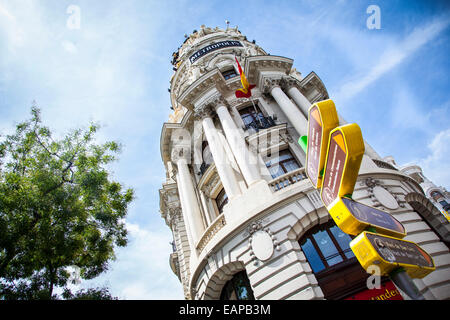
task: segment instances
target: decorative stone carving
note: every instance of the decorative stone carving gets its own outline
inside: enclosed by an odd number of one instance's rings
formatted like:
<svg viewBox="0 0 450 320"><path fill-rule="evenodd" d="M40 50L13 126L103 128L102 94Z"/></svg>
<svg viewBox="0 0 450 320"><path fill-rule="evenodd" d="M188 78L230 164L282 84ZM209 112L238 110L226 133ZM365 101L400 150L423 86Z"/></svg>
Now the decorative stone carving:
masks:
<svg viewBox="0 0 450 320"><path fill-rule="evenodd" d="M190 151L190 146L180 144L180 145L173 146L171 154L171 161L175 163L177 163L177 161L181 159L185 159L189 165L191 157L190 156L191 152ZM174 179L175 180L176 180L175 176Z"/></svg>
<svg viewBox="0 0 450 320"><path fill-rule="evenodd" d="M265 78L263 82L262 88L262 92L265 93L270 93L273 88L276 87L280 87L280 84L281 78Z"/></svg>
<svg viewBox="0 0 450 320"><path fill-rule="evenodd" d="M201 189L205 194L207 196L210 198L212 197L212 191L216 189L217 185L221 183L220 180L220 178L216 171L211 177L208 181L205 182L201 188Z"/></svg>
<svg viewBox="0 0 450 320"><path fill-rule="evenodd" d="M199 106L194 109L194 118L197 120L201 120L207 117L212 117L213 113L213 111L210 105L206 103Z"/></svg>
<svg viewBox="0 0 450 320"><path fill-rule="evenodd" d="M382 187L380 186L375 186L372 191L374 196L378 201L382 205L386 208L392 210L396 210L399 206L399 205L397 201L392 194Z"/></svg>
<svg viewBox="0 0 450 320"><path fill-rule="evenodd" d="M209 106L211 109L215 110L216 107L220 105L223 105L228 107L228 104L226 100L219 94L217 94L208 99L205 103L205 105Z"/></svg>
<svg viewBox="0 0 450 320"><path fill-rule="evenodd" d="M217 233L220 229L221 229L226 225L226 221L224 215L221 215L210 225L204 233L198 244L197 249L201 252L209 242Z"/></svg>
<svg viewBox="0 0 450 320"><path fill-rule="evenodd" d="M172 228L172 231L175 227L176 229L176 221L180 219L182 216L181 211L181 207L177 206L178 207L169 207L168 210L168 218L169 226L173 227Z"/></svg>
<svg viewBox="0 0 450 320"><path fill-rule="evenodd" d="M283 90L287 92L289 89L293 87L298 85L297 80L290 76L284 76L286 77L282 77L280 81L280 85Z"/></svg>
<svg viewBox="0 0 450 320"><path fill-rule="evenodd" d="M303 80L302 79L302 76L300 72L295 68L292 68L289 74L289 75L293 77L299 81Z"/></svg>
<svg viewBox="0 0 450 320"><path fill-rule="evenodd" d="M364 184L368 187L367 190L374 206L377 207L382 206L390 210L394 210L399 208L397 207L405 207L405 201L400 199L395 193L389 191L387 187L383 186L380 180L377 180L369 177L362 182L361 183L363 186Z"/></svg>
<svg viewBox="0 0 450 320"><path fill-rule="evenodd" d="M274 250L274 246L271 233L265 230L259 230L253 234L250 241L249 241L251 249L250 256L253 252L254 257L255 257L261 261L265 261L271 258L273 254Z"/></svg>
<svg viewBox="0 0 450 320"><path fill-rule="evenodd" d="M274 235L269 228L263 226L270 220L267 218L257 220L251 223L246 229L243 236L245 237L249 236L248 242L248 246L250 249L250 256L255 266L259 264L258 260L263 262L269 260L272 256L274 252L274 247L277 251L281 250L279 243Z"/></svg>

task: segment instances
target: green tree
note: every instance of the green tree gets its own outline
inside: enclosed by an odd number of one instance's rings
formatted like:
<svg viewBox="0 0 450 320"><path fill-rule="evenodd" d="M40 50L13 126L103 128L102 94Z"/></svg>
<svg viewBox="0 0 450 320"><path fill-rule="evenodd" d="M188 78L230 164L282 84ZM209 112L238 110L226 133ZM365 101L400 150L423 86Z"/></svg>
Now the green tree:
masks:
<svg viewBox="0 0 450 320"><path fill-rule="evenodd" d="M128 206L133 201L133 189L125 189L121 184L111 179L108 169L108 164L115 160L120 148L117 142L95 143L94 136L99 127L93 123L86 129L73 130L61 139L53 138L50 129L42 125L39 108L31 107L31 119L17 125L15 133L4 137L0 143L0 299L52 299L59 298L54 292L56 287L65 288L69 277L68 266L80 267L80 278L85 279L92 279L108 269L108 263L115 258L114 250L117 246L122 247L127 245L127 232L124 219L126 215Z"/></svg>
<svg viewBox="0 0 450 320"><path fill-rule="evenodd" d="M62 295L64 299L71 300L118 300L117 298L112 296L108 288L91 288L87 289L84 289L77 291L74 295L70 290L66 289L65 290Z"/></svg>

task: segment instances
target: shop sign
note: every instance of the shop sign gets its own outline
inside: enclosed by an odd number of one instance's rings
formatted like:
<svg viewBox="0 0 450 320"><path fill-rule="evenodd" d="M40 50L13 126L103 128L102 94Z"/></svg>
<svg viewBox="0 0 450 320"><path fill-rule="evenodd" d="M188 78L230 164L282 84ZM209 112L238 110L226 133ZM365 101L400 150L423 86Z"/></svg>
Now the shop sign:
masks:
<svg viewBox="0 0 450 320"><path fill-rule="evenodd" d="M343 300L404 300L400 293L398 289L397 289L392 281L388 281L381 285L379 289L373 288L375 289L367 289L352 295Z"/></svg>

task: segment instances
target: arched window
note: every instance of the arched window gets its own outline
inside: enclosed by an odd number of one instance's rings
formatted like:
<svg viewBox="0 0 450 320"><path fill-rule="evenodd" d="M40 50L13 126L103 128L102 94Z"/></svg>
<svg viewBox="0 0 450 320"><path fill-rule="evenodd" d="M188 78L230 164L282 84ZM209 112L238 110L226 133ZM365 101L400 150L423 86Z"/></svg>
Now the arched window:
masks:
<svg viewBox="0 0 450 320"><path fill-rule="evenodd" d="M313 271L326 299L335 300L342 299L350 295L360 291L366 289L366 282L368 275L360 265L350 248L349 244L351 237L340 230L336 225L332 219L329 222L315 227L308 231L299 241L300 246Z"/></svg>
<svg viewBox="0 0 450 320"><path fill-rule="evenodd" d="M249 280L245 271L242 271L235 274L232 279L227 282L223 288L221 293L220 300L255 300L251 286Z"/></svg>

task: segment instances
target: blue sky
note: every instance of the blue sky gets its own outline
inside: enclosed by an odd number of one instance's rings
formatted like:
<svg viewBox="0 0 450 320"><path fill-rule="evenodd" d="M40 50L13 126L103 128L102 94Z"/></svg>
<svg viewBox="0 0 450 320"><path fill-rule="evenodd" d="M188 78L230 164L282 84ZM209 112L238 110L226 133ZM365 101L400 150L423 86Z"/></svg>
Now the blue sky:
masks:
<svg viewBox="0 0 450 320"><path fill-rule="evenodd" d="M294 58L294 67L304 75L314 70L324 82L339 111L348 122L358 122L364 137L382 157L392 155L399 164L414 162L422 166L425 174L437 184L450 189L450 92L450 6L448 1L311 1L178 1L0 0L0 132L5 135L13 129L14 124L27 118L33 99L41 107L43 120L59 135L72 128L87 125L92 119L103 125L98 140L117 140L124 145L120 160L112 166L115 178L126 185L135 188L137 198L130 208L127 221L130 234L130 246L117 251L117 259L111 266L111 270L97 279L94 284L110 286L114 295L127 299L183 299L182 287L168 266L171 233L160 216L158 191L165 176L159 150L159 141L162 124L168 119L170 102L168 90L172 69L170 63L172 52L180 46L187 34L203 25L225 27L226 19L271 54ZM369 30L365 23L370 16L365 9L372 4L380 6L381 28ZM71 15L67 10L71 4L80 8L80 29L68 29L67 22Z"/></svg>

